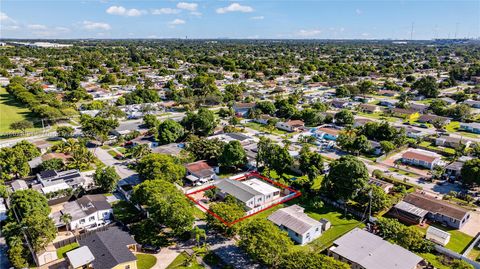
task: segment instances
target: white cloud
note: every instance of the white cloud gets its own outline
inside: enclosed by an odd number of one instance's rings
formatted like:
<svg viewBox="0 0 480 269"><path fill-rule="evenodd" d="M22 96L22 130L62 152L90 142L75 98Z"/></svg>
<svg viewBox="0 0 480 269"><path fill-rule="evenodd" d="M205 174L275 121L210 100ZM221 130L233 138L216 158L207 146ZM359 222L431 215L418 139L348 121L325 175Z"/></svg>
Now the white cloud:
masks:
<svg viewBox="0 0 480 269"><path fill-rule="evenodd" d="M229 6L221 8L216 9L216 13L220 14L224 14L230 12L236 12L249 13L254 11L254 9L252 7L248 6L243 6L238 3L233 3L229 5Z"/></svg>
<svg viewBox="0 0 480 269"><path fill-rule="evenodd" d="M151 12L152 14L157 15L172 14L176 14L180 13L180 11L179 9L165 8L160 8L158 9L153 9Z"/></svg>
<svg viewBox="0 0 480 269"><path fill-rule="evenodd" d="M185 24L187 22L184 20L180 19L176 18L178 19L175 19L169 22L168 24L172 26Z"/></svg>
<svg viewBox="0 0 480 269"><path fill-rule="evenodd" d="M308 30L302 29L303 30L299 30L296 35L302 37L314 37L320 35L322 31L317 29L312 29Z"/></svg>
<svg viewBox="0 0 480 269"><path fill-rule="evenodd" d="M186 10L191 11L196 11L198 7L198 5L199 4L195 3L179 2L176 6L177 8Z"/></svg>
<svg viewBox="0 0 480 269"><path fill-rule="evenodd" d="M117 15L131 17L139 16L146 12L134 8L130 9L128 9L122 6L111 6L105 11L109 14L113 15Z"/></svg>
<svg viewBox="0 0 480 269"><path fill-rule="evenodd" d="M355 12L357 15L361 15L363 12L363 11L357 8L355 11Z"/></svg>
<svg viewBox="0 0 480 269"><path fill-rule="evenodd" d="M201 16L202 14L202 13L197 11L193 11L189 13L192 15L197 16Z"/></svg>
<svg viewBox="0 0 480 269"><path fill-rule="evenodd" d="M111 28L111 26L107 23L99 22L87 21L83 21L83 28L89 30L110 30Z"/></svg>
<svg viewBox="0 0 480 269"><path fill-rule="evenodd" d="M47 28L47 26L39 24L31 24L26 26L28 27L26 28L33 30L46 30Z"/></svg>
<svg viewBox="0 0 480 269"><path fill-rule="evenodd" d="M0 22L1 22L5 24L16 24L16 21L14 20L5 13L4 12L0 12ZM3 24L2 26L4 26Z"/></svg>
<svg viewBox="0 0 480 269"><path fill-rule="evenodd" d="M253 20L263 20L264 18L264 16L254 16L250 18Z"/></svg>

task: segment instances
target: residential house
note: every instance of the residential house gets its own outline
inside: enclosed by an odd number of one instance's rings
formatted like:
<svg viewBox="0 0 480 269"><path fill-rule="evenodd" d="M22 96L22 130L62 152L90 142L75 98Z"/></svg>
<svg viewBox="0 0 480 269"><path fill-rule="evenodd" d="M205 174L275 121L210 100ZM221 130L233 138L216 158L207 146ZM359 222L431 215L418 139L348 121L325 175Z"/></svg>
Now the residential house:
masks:
<svg viewBox="0 0 480 269"><path fill-rule="evenodd" d="M242 133L224 133L220 134L214 135L207 137L207 139L217 139L226 143L233 141L238 141L243 146L245 146L255 142L253 138L246 134Z"/></svg>
<svg viewBox="0 0 480 269"><path fill-rule="evenodd" d="M57 227L67 226L67 230L82 230L86 229L88 230L100 227L110 223L113 215L113 211L105 196L101 194L96 194L94 195L86 195L74 201L68 202L63 205L63 209L57 212L52 213L51 217L54 221ZM68 224L62 221L62 215L69 215L71 219Z"/></svg>
<svg viewBox="0 0 480 269"><path fill-rule="evenodd" d="M45 154L52 145L48 142L44 140L39 140L41 141L35 141L31 143L34 144L41 153L41 154Z"/></svg>
<svg viewBox="0 0 480 269"><path fill-rule="evenodd" d="M472 159L473 157L466 156L462 156L455 161L449 164L445 167L445 173L449 178L454 179L458 179L461 175L461 170L463 166L466 161Z"/></svg>
<svg viewBox="0 0 480 269"><path fill-rule="evenodd" d="M355 118L353 126L354 128L358 127L362 127L363 126L367 123L369 122L373 122L373 120L362 118Z"/></svg>
<svg viewBox="0 0 480 269"><path fill-rule="evenodd" d="M467 147L469 147L472 142L472 141L461 138L448 136L441 136L435 139L435 145L440 146L452 148L456 149L462 145L464 145Z"/></svg>
<svg viewBox="0 0 480 269"><path fill-rule="evenodd" d="M251 109L255 107L256 105L256 103L252 103L254 102L250 103L236 103L233 105L233 109L234 109L236 115L240 117L245 117Z"/></svg>
<svg viewBox="0 0 480 269"><path fill-rule="evenodd" d="M81 247L86 246L93 255L94 258L92 264L94 269L137 269L137 258L132 252L137 251L137 244L133 238L127 233L116 227L112 227L104 231L97 231L78 240Z"/></svg>
<svg viewBox="0 0 480 269"><path fill-rule="evenodd" d="M71 158L73 157L69 155L64 153L60 153L52 152L53 153L48 153L38 157L34 158L30 161L28 163L31 169L34 169L38 167L42 164L42 162L52 159L61 159L65 165Z"/></svg>
<svg viewBox="0 0 480 269"><path fill-rule="evenodd" d="M405 221L416 223L420 223L427 219L456 229L460 229L467 223L470 218L470 212L466 209L452 204L446 201L436 199L425 194L417 193L411 193L404 197L403 202L401 206L396 205L392 213L396 217Z"/></svg>
<svg viewBox="0 0 480 269"><path fill-rule="evenodd" d="M450 119L446 117L439 116L431 114L424 114L423 116L422 114L418 120L418 122L423 123L432 123L430 124L438 123L442 125L446 125L450 123Z"/></svg>
<svg viewBox="0 0 480 269"><path fill-rule="evenodd" d="M360 111L367 113L372 113L381 112L381 108L379 106L371 104L360 104L359 107Z"/></svg>
<svg viewBox="0 0 480 269"><path fill-rule="evenodd" d="M25 180L20 179L12 181L10 185L13 192L15 192L21 190L25 190L29 188L29 187Z"/></svg>
<svg viewBox="0 0 480 269"><path fill-rule="evenodd" d="M430 134L426 132L415 128L409 127L395 127L397 130L402 129L404 129L407 137L417 139L425 137L429 135Z"/></svg>
<svg viewBox="0 0 480 269"><path fill-rule="evenodd" d="M389 90L379 90L378 93L378 95L390 97L394 97L399 95L399 93L395 91Z"/></svg>
<svg viewBox="0 0 480 269"><path fill-rule="evenodd" d="M422 150L417 149L413 150L410 150L406 152L402 155L402 162L405 163L412 165L419 166L431 169L438 165L439 166L443 165L443 161L441 160L441 156L438 154L433 152Z"/></svg>
<svg viewBox="0 0 480 269"><path fill-rule="evenodd" d="M326 127L321 127L314 130L314 136L320 139L331 140L335 141L338 137L340 133L340 130L332 128Z"/></svg>
<svg viewBox="0 0 480 269"><path fill-rule="evenodd" d="M443 101L448 105L452 105L456 103L457 102L453 99L449 97L444 97L442 98L439 99Z"/></svg>
<svg viewBox="0 0 480 269"><path fill-rule="evenodd" d="M374 185L382 189L385 193L389 193L392 189L395 186L391 183L389 183L385 181L378 179L374 178L370 178L368 182L370 185Z"/></svg>
<svg viewBox="0 0 480 269"><path fill-rule="evenodd" d="M405 118L411 116L411 115L416 113L418 112L412 109L394 108L393 108L389 110L390 112L393 116Z"/></svg>
<svg viewBox="0 0 480 269"><path fill-rule="evenodd" d="M38 184L31 187L40 191L44 194L60 191L59 190L73 189L77 189L81 187L84 187L85 181L79 170L75 170L59 171L51 170L43 171L37 174L37 178Z"/></svg>
<svg viewBox="0 0 480 269"><path fill-rule="evenodd" d="M330 227L330 223L327 219L322 219L322 221L318 221L310 217L304 213L304 208L297 205L293 205L288 207L279 209L269 216L268 219L287 232L290 238L296 242L302 245L306 244L313 241L320 236L325 231Z"/></svg>
<svg viewBox="0 0 480 269"><path fill-rule="evenodd" d="M398 100L390 99L382 99L381 101L380 99L379 105L388 107L389 108L394 108L395 106L398 102Z"/></svg>
<svg viewBox="0 0 480 269"><path fill-rule="evenodd" d="M216 169L210 166L206 161L202 160L191 163L185 165L187 173L186 175L186 179L194 185L200 185L215 179L217 178L216 173L218 169L219 168Z"/></svg>
<svg viewBox="0 0 480 269"><path fill-rule="evenodd" d="M460 123L460 130L469 132L474 133L480 134L480 123L462 123L464 122Z"/></svg>
<svg viewBox="0 0 480 269"><path fill-rule="evenodd" d="M357 228L355 228L333 242L333 246L328 249L328 255L338 260L348 263L352 269L383 269L390 268L413 269L420 268L423 258L399 246L382 239L382 238L367 231Z"/></svg>
<svg viewBox="0 0 480 269"><path fill-rule="evenodd" d="M135 146L144 144L148 145L149 148L154 148L158 146L159 146L159 144L155 139L153 136L140 136L130 141L132 146Z"/></svg>
<svg viewBox="0 0 480 269"><path fill-rule="evenodd" d="M278 122L276 125L277 128L283 130L290 132L293 132L301 130L305 125L303 121L299 120L290 120L286 122Z"/></svg>
<svg viewBox="0 0 480 269"><path fill-rule="evenodd" d="M428 110L429 106L424 104L418 103L410 103L409 105L410 109L415 110L415 111L420 113L422 114L426 112Z"/></svg>
<svg viewBox="0 0 480 269"><path fill-rule="evenodd" d="M470 106L474 108L480 108L480 101L478 100L474 100L468 99L470 100L465 100L463 103Z"/></svg>
<svg viewBox="0 0 480 269"><path fill-rule="evenodd" d="M336 108L340 108L341 109L349 107L349 105L350 105L348 101L344 100L332 100L330 103L331 106Z"/></svg>
<svg viewBox="0 0 480 269"><path fill-rule="evenodd" d="M255 122L262 124L267 125L269 120L278 119L275 117L273 117L267 114L262 114L260 115L254 119L252 120Z"/></svg>
<svg viewBox="0 0 480 269"><path fill-rule="evenodd" d="M244 203L247 210L259 207L275 200L280 197L280 189L277 188L267 183L260 179L254 177L250 179L242 181L231 179L223 179L214 184L220 191L219 195L224 198L226 195L230 195L234 197L238 200Z"/></svg>

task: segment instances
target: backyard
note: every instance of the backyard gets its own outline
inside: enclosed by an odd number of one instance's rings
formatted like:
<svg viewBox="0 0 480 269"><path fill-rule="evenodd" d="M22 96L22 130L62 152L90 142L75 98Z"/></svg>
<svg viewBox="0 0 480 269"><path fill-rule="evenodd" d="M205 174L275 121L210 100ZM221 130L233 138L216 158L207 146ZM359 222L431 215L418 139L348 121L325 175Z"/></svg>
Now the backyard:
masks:
<svg viewBox="0 0 480 269"><path fill-rule="evenodd" d="M69 244L57 249L56 251L58 259L59 258L63 258L67 252L77 248L79 247L79 244L76 242Z"/></svg>
<svg viewBox="0 0 480 269"><path fill-rule="evenodd" d="M466 234L457 230L451 229L449 229L440 225L431 225L433 226L444 231L446 231L450 233L451 237L449 242L445 247L460 254L462 254L465 249L466 249L473 239L473 237ZM426 233L426 228L427 230L428 226L421 227L417 225L415 226L417 228L424 233Z"/></svg>
<svg viewBox="0 0 480 269"><path fill-rule="evenodd" d="M166 268L169 269L181 269L185 268L200 269L204 268L203 266L198 264L195 259L193 259L190 257L185 253L181 253L181 254L177 256L177 258Z"/></svg>

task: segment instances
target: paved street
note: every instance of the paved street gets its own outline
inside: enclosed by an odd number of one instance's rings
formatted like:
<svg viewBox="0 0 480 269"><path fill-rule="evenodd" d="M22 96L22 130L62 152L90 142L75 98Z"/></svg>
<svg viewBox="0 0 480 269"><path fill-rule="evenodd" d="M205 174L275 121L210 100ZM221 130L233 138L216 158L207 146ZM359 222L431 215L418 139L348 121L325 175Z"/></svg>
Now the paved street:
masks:
<svg viewBox="0 0 480 269"><path fill-rule="evenodd" d="M138 174L134 171L130 169L126 166L125 161L117 160L111 156L108 152L100 147L97 147L95 148L88 149L93 152L96 157L106 165L109 166L114 166L116 170L116 171L121 178L122 179L134 177L138 177Z"/></svg>

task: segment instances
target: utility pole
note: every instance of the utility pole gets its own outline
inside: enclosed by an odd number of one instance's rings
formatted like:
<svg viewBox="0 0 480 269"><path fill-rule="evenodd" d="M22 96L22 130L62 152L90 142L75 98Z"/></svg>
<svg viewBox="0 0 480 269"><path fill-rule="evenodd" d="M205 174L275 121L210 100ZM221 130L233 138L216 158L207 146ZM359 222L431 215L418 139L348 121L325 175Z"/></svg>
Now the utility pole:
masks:
<svg viewBox="0 0 480 269"><path fill-rule="evenodd" d="M454 38L456 39L457 38L458 30L459 23L457 21L455 29L455 34Z"/></svg>
<svg viewBox="0 0 480 269"><path fill-rule="evenodd" d="M414 26L414 22L412 22L411 27L410 40L412 41L413 40Z"/></svg>

